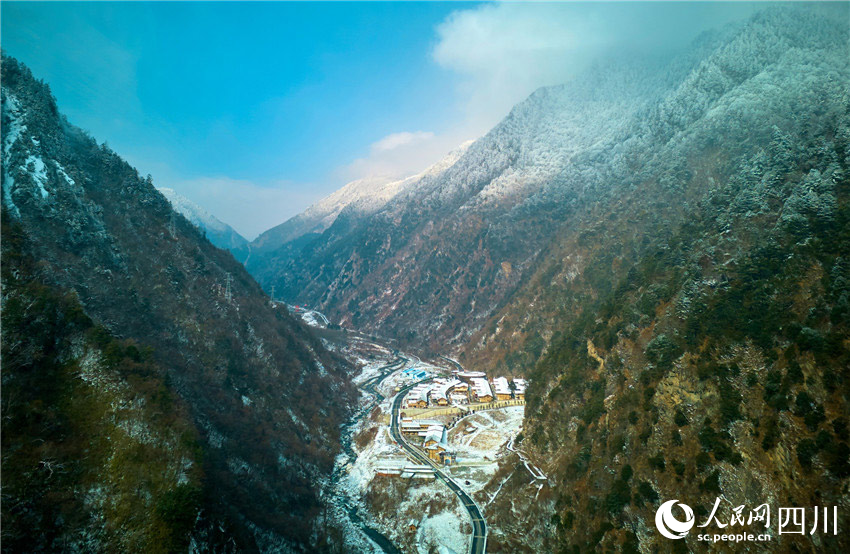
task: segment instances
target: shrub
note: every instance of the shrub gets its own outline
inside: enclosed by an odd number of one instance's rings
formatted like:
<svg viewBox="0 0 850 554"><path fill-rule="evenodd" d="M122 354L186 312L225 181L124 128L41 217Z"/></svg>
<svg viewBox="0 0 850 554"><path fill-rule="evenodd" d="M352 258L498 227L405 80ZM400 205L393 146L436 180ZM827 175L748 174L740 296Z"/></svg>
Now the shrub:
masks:
<svg viewBox="0 0 850 554"><path fill-rule="evenodd" d="M719 494L722 493L719 480L719 472L715 470L699 485L699 489L704 492Z"/></svg>
<svg viewBox="0 0 850 554"><path fill-rule="evenodd" d="M649 458L648 462L651 467L656 470L660 471L664 471L666 466L665 461L663 455L659 453L656 456Z"/></svg>
<svg viewBox="0 0 850 554"><path fill-rule="evenodd" d="M679 430L673 430L671 434L671 440L673 445L676 446L682 446L683 444L683 440Z"/></svg>
<svg viewBox="0 0 850 554"><path fill-rule="evenodd" d="M788 410L788 400L787 398L788 386L787 379L784 383L781 373L776 370L770 370L767 375L763 394L765 402L777 411Z"/></svg>
<svg viewBox="0 0 850 554"><path fill-rule="evenodd" d="M661 334L651 340L647 346L646 351L647 358L661 369L668 369L672 366L672 362L681 355L682 350L678 345L665 335Z"/></svg>
<svg viewBox="0 0 850 554"><path fill-rule="evenodd" d="M711 464L711 458L709 454L705 452L700 452L696 457L695 461L696 465L698 471L701 472L708 468Z"/></svg>
<svg viewBox="0 0 850 554"><path fill-rule="evenodd" d="M846 418L840 417L833 420L832 425L834 431L836 436L840 439L846 441L850 438L850 434L848 430Z"/></svg>
<svg viewBox="0 0 850 554"><path fill-rule="evenodd" d="M657 493L649 482L645 481L640 481L638 484L638 493L640 497L648 502L652 503L656 503L658 501L659 497Z"/></svg>
<svg viewBox="0 0 850 554"><path fill-rule="evenodd" d="M627 505L631 502L631 495L630 488L627 482L621 479L619 479L614 482L611 490L606 498L606 507L611 514L617 514Z"/></svg>
<svg viewBox="0 0 850 554"><path fill-rule="evenodd" d="M841 479L850 476L850 448L845 442L833 442L825 448L824 454L826 464L828 469L832 474Z"/></svg>
<svg viewBox="0 0 850 554"><path fill-rule="evenodd" d="M773 448L777 443L779 435L778 422L774 419L770 419L767 423L762 442L762 446L763 450L767 451Z"/></svg>
<svg viewBox="0 0 850 554"><path fill-rule="evenodd" d="M810 439L803 439L798 444L796 449L798 460L804 469L811 469L813 458L817 454L818 450L816 443Z"/></svg>

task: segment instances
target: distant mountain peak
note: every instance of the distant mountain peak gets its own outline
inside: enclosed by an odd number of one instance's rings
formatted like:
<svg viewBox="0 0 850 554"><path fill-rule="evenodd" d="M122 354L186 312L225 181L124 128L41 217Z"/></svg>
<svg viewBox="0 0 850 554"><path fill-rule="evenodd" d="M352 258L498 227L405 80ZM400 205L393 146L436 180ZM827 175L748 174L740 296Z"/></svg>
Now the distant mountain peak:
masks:
<svg viewBox="0 0 850 554"><path fill-rule="evenodd" d="M247 244L247 240L229 225L225 223L194 202L170 188L164 187L158 189L169 202L175 210L185 217L194 225L205 232L208 239L215 245L224 249L234 249Z"/></svg>
<svg viewBox="0 0 850 554"><path fill-rule="evenodd" d="M460 159L474 141L470 140L460 145L440 160L420 173L399 179L383 176L373 176L361 178L350 182L285 222L263 233L250 244L254 252L267 252L309 233L320 233L329 228L344 210L353 211L360 215L368 215L377 211L405 191L415 189L417 184L427 177L438 175L449 168Z"/></svg>

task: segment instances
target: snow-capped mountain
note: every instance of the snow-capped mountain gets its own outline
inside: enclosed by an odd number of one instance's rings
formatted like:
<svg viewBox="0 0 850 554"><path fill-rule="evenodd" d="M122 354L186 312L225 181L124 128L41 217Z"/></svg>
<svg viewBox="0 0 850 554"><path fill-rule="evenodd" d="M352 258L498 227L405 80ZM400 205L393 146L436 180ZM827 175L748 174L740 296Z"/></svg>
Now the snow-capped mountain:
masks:
<svg viewBox="0 0 850 554"><path fill-rule="evenodd" d="M266 289L273 286L286 300L314 305L335 319L400 336L431 337L435 345L464 344L536 270L559 232L570 230L603 202L615 201L658 172L670 187L693 173L686 161L711 147L724 149L724 156L734 159L770 138L773 125L794 125L787 114L815 108L799 99L820 93L802 88L810 84L779 76L802 70L810 57L835 65L835 52L819 34L804 35L794 23L796 16L780 11L767 13L747 24L704 34L684 51L658 58L624 57L600 61L568 84L540 89L515 107L494 129L468 147L446 169L420 177L413 186L404 187L368 217L347 217L344 209L322 234L306 235L260 257L253 257L247 267ZM683 203L707 192L705 182L676 192ZM829 25L807 13L803 19L820 33L820 25L835 35ZM811 78L830 86L829 68ZM773 88L770 79L782 82L779 89ZM725 136L722 145L713 144L719 135Z"/></svg>
<svg viewBox="0 0 850 554"><path fill-rule="evenodd" d="M850 66L848 20L823 16L815 9L768 9L733 27L703 36L673 59L605 61L566 85L539 89L445 170L404 188L371 216L346 218L344 210L324 232L292 241L247 268L287 301L314 306L335 321L440 352L451 349L467 367L530 377L521 447L549 477L546 483L529 482L528 470L519 463L512 474L490 483L493 501L486 511L494 550L542 552L645 551L669 549L649 529L660 499L684 496L708 508L721 495L752 506L778 497L801 506L818 490L818 503L841 504L850 474L846 396L850 294L848 264L850 217ZM780 537L782 551L812 549L805 539ZM846 537L826 537L820 550L846 551ZM683 550L706 551L692 537Z"/></svg>
<svg viewBox="0 0 850 554"><path fill-rule="evenodd" d="M229 225L223 222L196 203L181 195L172 189L163 187L158 189L171 204L173 208L205 233L210 242L223 249L233 250L249 242Z"/></svg>
<svg viewBox="0 0 850 554"><path fill-rule="evenodd" d="M416 188L417 184L427 177L438 175L450 167L462 156L473 141L469 141L461 145L435 164L418 174L401 179L393 179L378 177L367 177L350 182L302 212L283 223L263 233L250 243L251 256L255 256L275 250L287 243L305 235L325 232L344 210L351 216L362 217L374 213L383 207L393 198L408 190Z"/></svg>

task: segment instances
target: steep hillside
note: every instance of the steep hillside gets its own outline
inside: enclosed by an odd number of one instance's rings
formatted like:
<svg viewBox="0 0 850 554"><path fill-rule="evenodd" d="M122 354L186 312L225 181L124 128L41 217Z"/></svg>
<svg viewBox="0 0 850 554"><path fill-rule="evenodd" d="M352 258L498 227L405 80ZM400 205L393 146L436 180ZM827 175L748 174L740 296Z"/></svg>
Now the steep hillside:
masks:
<svg viewBox="0 0 850 554"><path fill-rule="evenodd" d="M630 270L662 228L666 237L674 227L692 217L691 208L734 177L742 160L759 158L779 136L798 135L808 126L825 125L824 117L841 109L846 85L847 25L803 10L771 10L761 14L710 49L710 54L659 101L638 114L620 137L608 137L573 161L560 179L585 193L570 201L576 208L560 223L552 241L524 285L469 341L463 359L472 364L505 365L510 371L522 371L535 363L561 320L571 317L589 301L608 291ZM557 202L564 185L554 182L536 195L540 202ZM596 287L581 286L589 278L597 281Z"/></svg>
<svg viewBox="0 0 850 554"><path fill-rule="evenodd" d="M338 429L354 396L341 361L327 353L302 324L270 306L267 296L230 254L213 246L144 178L109 149L67 122L60 114L47 86L14 59L2 58L3 232L3 468L12 463L19 471L4 473L4 542L41 532L56 544L80 544L82 550L148 550L191 541L199 548L253 550L304 549L324 539L315 526L322 508L318 496L338 448ZM40 498L46 478L53 486ZM28 260L26 270L17 268L18 260ZM75 453L89 451L74 463ZM5 395L21 389L19 398ZM24 425L12 431L10 421Z"/></svg>
<svg viewBox="0 0 850 554"><path fill-rule="evenodd" d="M523 448L547 469L553 484L544 497L529 505L524 470L517 468L505 493L488 512L504 533L496 543L507 549L548 547L584 552L595 547L650 550L670 546L654 531L653 516L661 501L677 498L695 508L702 524L718 495L726 498L719 517L728 523L733 506L832 506L846 507L850 459L847 424L850 357L850 178L850 97L844 95L841 107L798 135L778 134L761 156L741 161L731 179L689 210L687 221L672 227L660 221L648 228L648 249L611 290L600 272L585 270L570 291L587 299L558 331L545 357L531 373ZM775 536L771 549L783 551L845 551L848 545L845 535ZM674 547L707 550L692 536ZM597 236L586 247L600 248Z"/></svg>
<svg viewBox="0 0 850 554"><path fill-rule="evenodd" d="M487 545L494 551L539 550L708 551L719 546L698 542L695 531L682 541L666 541L655 531L654 513L663 500L679 499L694 508L702 525L718 496L724 498L719 520L729 522L732 507L761 505L805 507L846 506L850 459L846 415L848 411L850 240L850 77L847 21L833 21L795 10L762 13L708 58L662 102L644 115L622 160L616 154L594 166L599 172L627 163L633 177L622 172L615 196L604 196L564 227L527 284L478 334L466 359L482 365L524 371L531 379L522 449L549 474L550 484L536 494L522 466L503 468L508 478L487 514L496 532ZM777 535L774 519L771 544L751 546L758 551L845 551L848 547L845 535ZM758 533L759 525L737 527Z"/></svg>
<svg viewBox="0 0 850 554"><path fill-rule="evenodd" d="M200 206L169 188L158 188L159 192L163 194L175 210L181 214L202 231L206 238L215 245L222 249L235 250L245 245L248 241L231 227L214 216Z"/></svg>
<svg viewBox="0 0 850 554"><path fill-rule="evenodd" d="M153 360L149 349L132 340L118 340L103 327L95 324L85 313L76 295L46 283L36 262L24 253L28 250L27 237L16 224L4 221L3 240L2 378L4 415L2 442L4 475L3 542L4 551L145 551L168 552L186 549L197 517L202 508L203 462L199 440L185 404L166 384L166 371Z"/></svg>

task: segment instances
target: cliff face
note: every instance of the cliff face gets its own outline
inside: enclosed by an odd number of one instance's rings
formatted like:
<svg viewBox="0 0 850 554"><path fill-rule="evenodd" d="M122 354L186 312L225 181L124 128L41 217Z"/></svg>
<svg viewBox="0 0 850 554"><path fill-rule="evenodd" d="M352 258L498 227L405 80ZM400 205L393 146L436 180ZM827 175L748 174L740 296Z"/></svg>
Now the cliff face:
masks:
<svg viewBox="0 0 850 554"><path fill-rule="evenodd" d="M153 382L181 408L140 411L131 418L142 426L162 427L156 418L177 417L201 446L195 451L189 446L170 447L162 465L184 458L205 475L188 481L194 485L197 520L182 524L199 544L223 548L218 537L232 535L231 544L246 549L302 548L318 541L314 526L321 507L317 496L338 448L338 428L354 396L342 362L329 354L301 323L269 305L267 296L230 254L213 246L145 179L110 150L67 122L60 114L48 88L15 60L4 57L2 68L3 165L4 269L4 307L13 301L6 295L40 282L59 298L72 298L102 336L145 354L114 354L144 365ZM54 340L78 345L55 354L61 364L91 360L93 367L127 383L122 399L144 398L152 385L112 368L108 344L76 337L88 335L85 325ZM21 372L39 373L50 370L29 348L7 341L17 327L16 319L7 320L4 308L4 391L25 377ZM121 424L111 413L117 399L68 432L81 444L106 426ZM84 494L90 493L108 504L117 501L108 475L89 467L93 480L74 484ZM100 380L87 383L99 403L113 398L113 391L99 391ZM18 257L32 260L27 272L5 271ZM7 249L7 235L13 227L22 238L16 251ZM7 370L6 356L14 356L25 369ZM4 419L4 455L15 450L17 443L8 445ZM160 444L167 445L180 426L166 432ZM60 388L44 394L72 395L73 389ZM40 317L23 309L22 321ZM105 545L122 544L105 535ZM138 487L151 487L140 474ZM22 434L18 441L43 439ZM4 534L17 531L4 524ZM49 401L32 392L41 403ZM7 472L7 480L20 478ZM4 511L15 502L4 502Z"/></svg>

